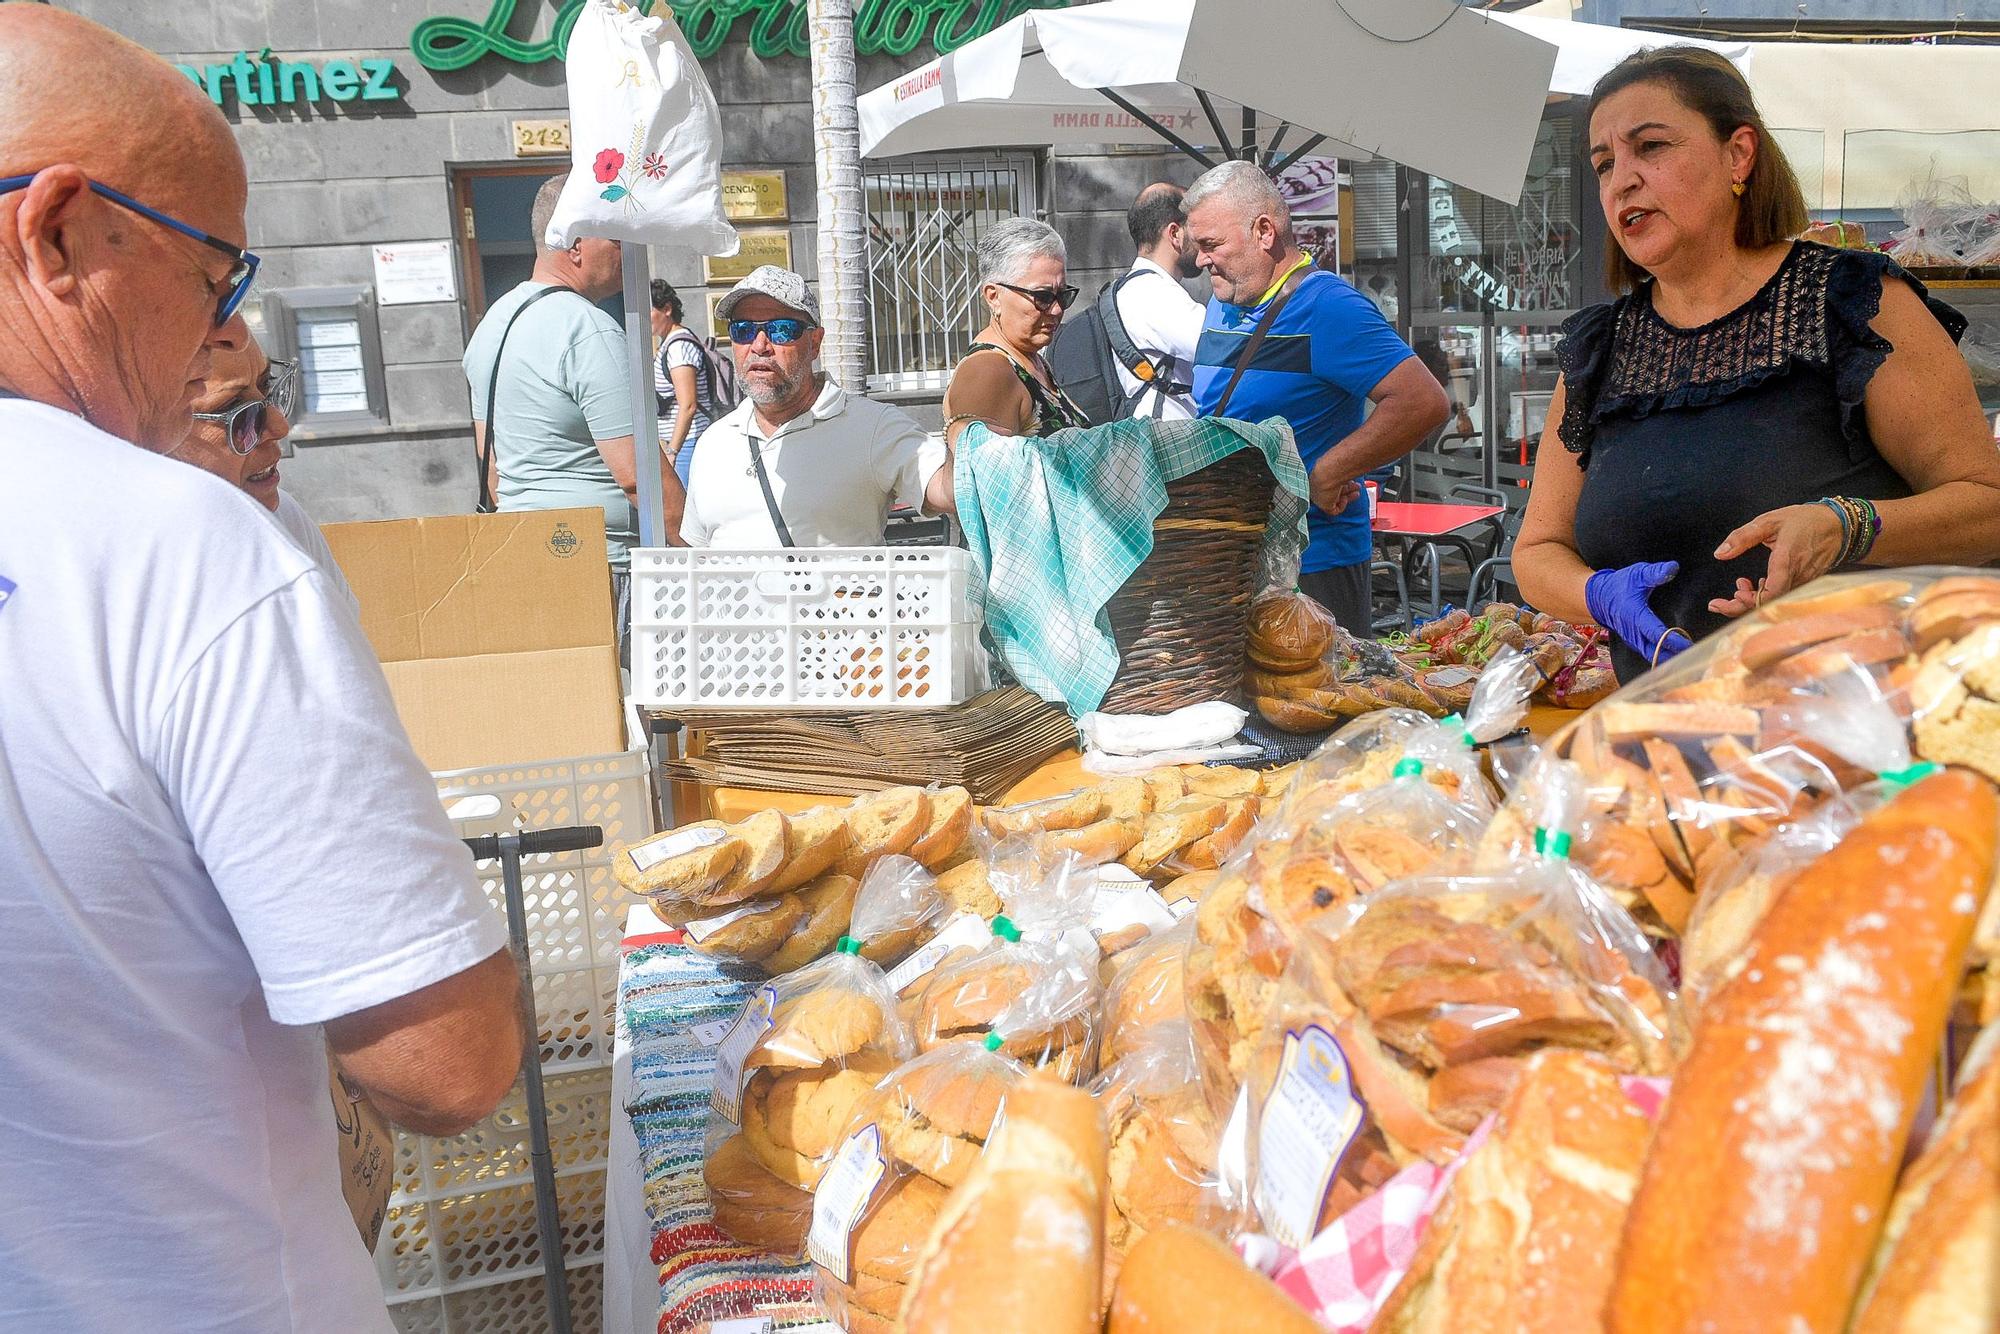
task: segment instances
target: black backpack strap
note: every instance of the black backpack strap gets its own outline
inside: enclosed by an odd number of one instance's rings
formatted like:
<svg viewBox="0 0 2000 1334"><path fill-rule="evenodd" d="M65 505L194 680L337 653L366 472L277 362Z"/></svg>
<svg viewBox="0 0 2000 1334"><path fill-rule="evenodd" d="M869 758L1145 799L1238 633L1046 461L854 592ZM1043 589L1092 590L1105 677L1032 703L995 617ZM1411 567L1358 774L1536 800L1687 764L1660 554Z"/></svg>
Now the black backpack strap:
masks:
<svg viewBox="0 0 2000 1334"><path fill-rule="evenodd" d="M499 376L506 343L514 325L529 308L544 297L573 289L560 286L549 286L531 295L518 306L507 321L496 349L489 380L483 450L475 448L475 460L477 479L477 513L494 513L497 503L489 481L489 475L497 450L494 431L494 417Z"/></svg>
<svg viewBox="0 0 2000 1334"><path fill-rule="evenodd" d="M1170 378L1171 359L1161 354L1150 355L1140 349L1129 335L1117 307L1117 296L1124 286L1136 277L1153 274L1155 270L1134 268L1125 273L1101 290L1097 303L1099 316L1105 329L1111 352L1120 365L1140 382L1139 388L1124 398L1124 406L1128 409L1149 390L1157 391L1153 414L1156 419L1163 415L1165 400L1169 397L1190 393L1192 386L1175 382ZM1163 272L1155 275L1171 281Z"/></svg>
<svg viewBox="0 0 2000 1334"><path fill-rule="evenodd" d="M1269 304L1252 333L1247 344L1237 359L1231 378L1210 417L1223 417L1238 385L1283 309L1311 269L1306 265L1295 269L1292 274L1284 283L1281 291Z"/></svg>

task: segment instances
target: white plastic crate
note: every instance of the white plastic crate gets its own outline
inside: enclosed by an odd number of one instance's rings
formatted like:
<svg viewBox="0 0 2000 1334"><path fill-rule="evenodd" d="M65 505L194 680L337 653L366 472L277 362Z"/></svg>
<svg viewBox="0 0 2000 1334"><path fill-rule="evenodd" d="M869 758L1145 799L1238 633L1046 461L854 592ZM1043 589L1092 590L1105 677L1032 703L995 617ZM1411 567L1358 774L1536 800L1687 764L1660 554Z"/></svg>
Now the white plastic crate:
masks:
<svg viewBox="0 0 2000 1334"><path fill-rule="evenodd" d="M527 858L522 867L523 895L554 1162L577 1329L595 1328L601 1317L600 1276L611 1103L612 1027L625 896L612 871L613 850L654 830L644 750L626 754L434 774L447 815L461 837L590 824L602 827L606 841L597 849ZM464 1331L535 1334L548 1328L534 1212L525 1094L518 1083L495 1113L464 1134L446 1139L399 1133L393 1194L375 1259L386 1299L399 1330L460 1334ZM499 862L478 863L482 886L497 911L505 907Z"/></svg>
<svg viewBox="0 0 2000 1334"><path fill-rule="evenodd" d="M399 1334L552 1334L542 1276L532 1276L415 1300L390 1308L391 1318ZM567 1270L572 1330L593 1332L603 1329L603 1281L602 1259L569 1263Z"/></svg>
<svg viewBox="0 0 2000 1334"><path fill-rule="evenodd" d="M653 809L647 786L648 755L639 750L616 755L435 774L445 811L462 837L579 825L599 825L605 840L597 849L527 858L522 865L523 896L545 1069L551 1072L608 1065L611 1058L611 1025L623 915L629 898L617 883L611 865L615 847L653 833ZM504 911L505 901L498 860L478 863L483 888L497 909Z"/></svg>
<svg viewBox="0 0 2000 1334"><path fill-rule="evenodd" d="M938 707L962 702L982 688L982 658L968 594L975 567L968 552L944 546L736 550L639 549L632 552L633 632L632 697L647 707L813 707L845 710Z"/></svg>

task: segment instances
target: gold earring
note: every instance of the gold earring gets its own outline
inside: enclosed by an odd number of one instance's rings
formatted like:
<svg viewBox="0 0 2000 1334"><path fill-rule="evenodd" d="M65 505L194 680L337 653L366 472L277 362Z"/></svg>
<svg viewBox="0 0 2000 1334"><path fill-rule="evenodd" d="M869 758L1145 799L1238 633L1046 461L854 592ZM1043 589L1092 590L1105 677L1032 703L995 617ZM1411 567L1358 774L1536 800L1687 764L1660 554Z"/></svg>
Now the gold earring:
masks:
<svg viewBox="0 0 2000 1334"><path fill-rule="evenodd" d="M1739 198L1745 194L1747 187L1744 181L1734 181L1731 186L1731 191L1733 195Z"/></svg>

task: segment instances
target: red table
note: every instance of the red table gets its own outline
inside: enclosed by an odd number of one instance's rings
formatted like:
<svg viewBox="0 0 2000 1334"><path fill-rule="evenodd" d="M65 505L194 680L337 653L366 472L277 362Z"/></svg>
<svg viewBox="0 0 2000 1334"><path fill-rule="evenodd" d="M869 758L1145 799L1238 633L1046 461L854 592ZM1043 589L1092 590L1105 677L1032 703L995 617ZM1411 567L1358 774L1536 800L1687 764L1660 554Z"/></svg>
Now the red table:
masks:
<svg viewBox="0 0 2000 1334"><path fill-rule="evenodd" d="M1431 610L1434 614L1442 608L1440 562L1436 547L1451 546L1463 554L1469 571L1477 565L1477 555L1462 530L1490 522L1495 526L1495 553L1503 540L1505 507L1480 504L1382 501L1378 503L1371 531L1378 536L1405 539L1403 562L1406 577L1414 579L1418 553L1429 553Z"/></svg>

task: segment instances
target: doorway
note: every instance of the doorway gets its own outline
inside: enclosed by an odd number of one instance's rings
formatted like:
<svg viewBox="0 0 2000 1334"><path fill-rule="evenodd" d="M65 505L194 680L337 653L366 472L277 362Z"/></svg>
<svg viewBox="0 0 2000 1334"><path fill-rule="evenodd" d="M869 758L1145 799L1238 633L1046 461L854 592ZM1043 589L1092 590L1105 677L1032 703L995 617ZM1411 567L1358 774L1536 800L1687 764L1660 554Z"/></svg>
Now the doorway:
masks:
<svg viewBox="0 0 2000 1334"><path fill-rule="evenodd" d="M490 303L530 277L539 247L530 235L533 198L545 180L566 170L564 158L553 158L541 162L447 166L463 292L464 333L468 339ZM622 325L624 316L622 294L615 293L597 304Z"/></svg>

